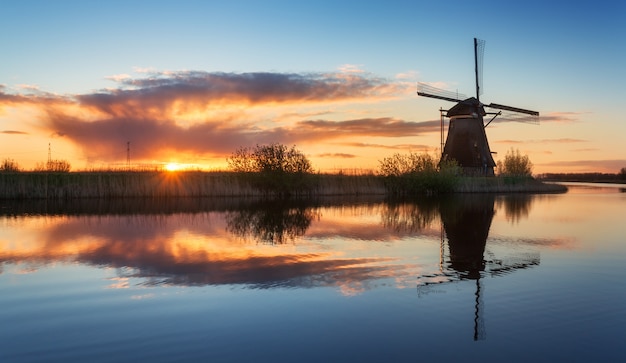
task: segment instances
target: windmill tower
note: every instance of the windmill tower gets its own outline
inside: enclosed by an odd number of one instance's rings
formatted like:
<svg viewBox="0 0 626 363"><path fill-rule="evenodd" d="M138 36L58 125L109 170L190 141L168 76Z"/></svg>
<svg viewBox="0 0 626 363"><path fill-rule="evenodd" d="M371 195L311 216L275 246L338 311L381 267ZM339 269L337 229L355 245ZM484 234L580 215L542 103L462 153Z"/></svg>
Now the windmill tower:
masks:
<svg viewBox="0 0 626 363"><path fill-rule="evenodd" d="M456 103L444 116L450 119L446 141L442 151L442 160L455 160L462 169L465 174L493 176L495 164L487 139L485 131L486 126L504 111L516 114L521 114L531 117L519 118L518 121L531 121L536 123L538 112L494 103L483 104L479 98L482 93L482 61L485 41L474 38L474 57L475 63L476 97L467 98L460 94L436 88L419 82L417 94L420 96L440 99ZM483 117L493 115L492 119L485 124ZM496 112L486 112L485 107L497 110ZM442 128L442 140L443 138L443 126Z"/></svg>

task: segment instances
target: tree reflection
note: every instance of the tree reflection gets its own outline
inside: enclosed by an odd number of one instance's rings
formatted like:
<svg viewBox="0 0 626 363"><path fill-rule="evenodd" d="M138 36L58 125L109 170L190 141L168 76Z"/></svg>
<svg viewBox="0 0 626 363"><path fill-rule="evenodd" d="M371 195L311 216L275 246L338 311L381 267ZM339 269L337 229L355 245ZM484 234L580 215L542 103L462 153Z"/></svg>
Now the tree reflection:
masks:
<svg viewBox="0 0 626 363"><path fill-rule="evenodd" d="M518 223L522 219L527 218L530 212L533 199L535 195L527 194L509 194L501 197L497 199L497 206L503 206L506 220L512 223Z"/></svg>
<svg viewBox="0 0 626 363"><path fill-rule="evenodd" d="M438 203L438 199L432 199L426 198L412 201L403 201L391 200L386 203L381 213L381 218L383 226L397 232L412 233L422 231L433 223L439 215Z"/></svg>
<svg viewBox="0 0 626 363"><path fill-rule="evenodd" d="M261 201L251 205L246 208L227 212L225 216L228 231L238 236L245 238L252 238L263 243L276 244L282 244L290 241L294 241L296 237L304 236L313 219L319 217L319 212L309 204L303 201L279 200Z"/></svg>

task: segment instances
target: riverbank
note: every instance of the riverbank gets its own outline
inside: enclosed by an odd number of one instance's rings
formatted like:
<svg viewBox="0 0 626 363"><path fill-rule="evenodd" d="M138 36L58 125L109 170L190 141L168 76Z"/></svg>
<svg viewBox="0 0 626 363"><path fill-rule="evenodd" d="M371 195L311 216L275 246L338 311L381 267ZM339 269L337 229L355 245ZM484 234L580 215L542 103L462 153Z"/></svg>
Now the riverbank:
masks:
<svg viewBox="0 0 626 363"><path fill-rule="evenodd" d="M259 197L269 194L255 186L239 174L230 172L212 172L188 171L186 172L81 172L59 173L36 172L0 173L0 199L65 199L88 198L158 198L181 197ZM302 194L320 196L347 195L383 195L387 193L384 177L376 175L313 174L310 181L311 188ZM535 179L519 178L467 178L461 177L454 191L460 193L482 193L486 192L505 193L553 193L564 192L568 189L560 184L544 183Z"/></svg>

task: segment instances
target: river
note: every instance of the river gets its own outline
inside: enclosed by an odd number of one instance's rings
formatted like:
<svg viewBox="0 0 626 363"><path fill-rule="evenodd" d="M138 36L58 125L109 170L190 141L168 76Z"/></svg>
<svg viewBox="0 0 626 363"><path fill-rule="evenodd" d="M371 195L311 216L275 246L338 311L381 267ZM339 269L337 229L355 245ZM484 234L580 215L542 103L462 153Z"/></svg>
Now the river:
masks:
<svg viewBox="0 0 626 363"><path fill-rule="evenodd" d="M615 361L623 359L626 319L626 185L570 184L566 194L528 195L471 194L397 202L380 198L330 198L307 201L273 201L235 199L83 200L76 202L0 202L0 362L178 362L182 361L265 362L541 361Z"/></svg>

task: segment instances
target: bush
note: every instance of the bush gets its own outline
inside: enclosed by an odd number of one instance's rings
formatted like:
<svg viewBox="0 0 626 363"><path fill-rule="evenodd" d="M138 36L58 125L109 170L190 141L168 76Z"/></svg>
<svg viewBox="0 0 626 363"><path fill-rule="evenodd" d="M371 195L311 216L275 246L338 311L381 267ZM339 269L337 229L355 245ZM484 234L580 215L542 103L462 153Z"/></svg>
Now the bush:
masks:
<svg viewBox="0 0 626 363"><path fill-rule="evenodd" d="M65 160L50 160L45 163L37 163L33 171L42 172L70 172L71 166L69 162Z"/></svg>
<svg viewBox="0 0 626 363"><path fill-rule="evenodd" d="M268 145L258 145L254 148L238 148L227 160L230 169L243 175L257 187L267 192L283 195L298 194L307 190L312 186L309 176L312 172L311 164L304 154L293 146L289 148L281 144L272 144Z"/></svg>
<svg viewBox="0 0 626 363"><path fill-rule="evenodd" d="M452 161L442 161L438 162L434 157L426 153L421 154L413 153L407 154L396 154L380 161L379 169L379 173L385 177L385 186L388 192L397 195L434 194L439 194L453 191L458 181L458 167L456 163Z"/></svg>
<svg viewBox="0 0 626 363"><path fill-rule="evenodd" d="M17 162L16 162L12 159L7 158L7 159L2 160L4 161L0 164L0 172L19 172L20 168Z"/></svg>
<svg viewBox="0 0 626 363"><path fill-rule="evenodd" d="M498 161L497 165L498 175L502 176L523 177L531 177L532 175L533 164L532 163L527 155L523 155L517 150L511 149L505 156L504 162Z"/></svg>

